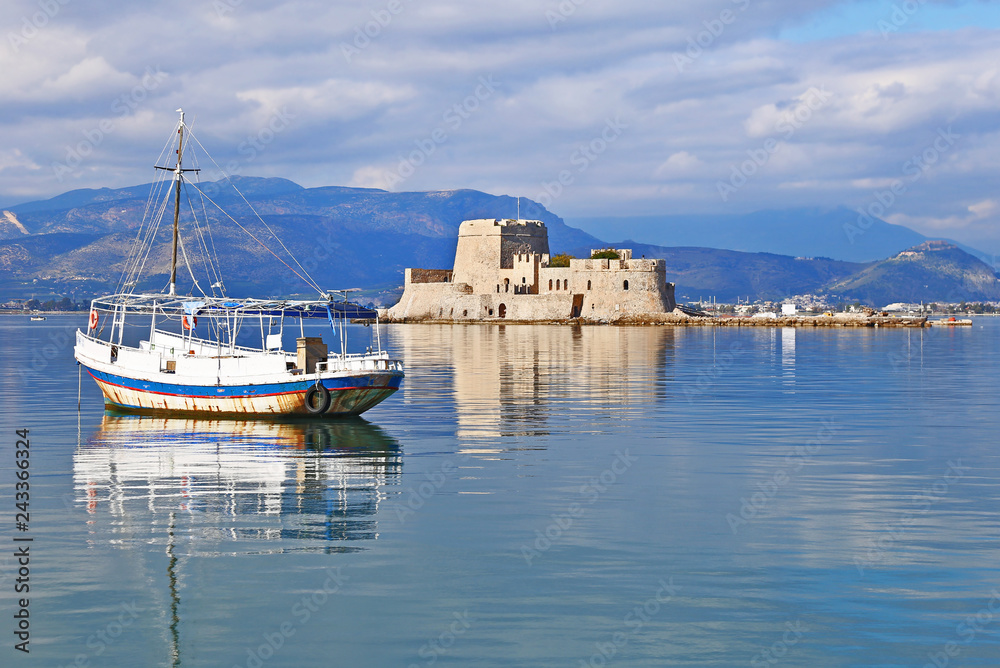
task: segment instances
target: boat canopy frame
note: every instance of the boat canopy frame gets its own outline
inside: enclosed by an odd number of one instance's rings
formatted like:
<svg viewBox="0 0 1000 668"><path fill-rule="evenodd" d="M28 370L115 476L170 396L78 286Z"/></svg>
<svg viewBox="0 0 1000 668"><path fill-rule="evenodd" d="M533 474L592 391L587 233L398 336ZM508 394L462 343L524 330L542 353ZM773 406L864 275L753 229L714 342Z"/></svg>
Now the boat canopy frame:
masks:
<svg viewBox="0 0 1000 668"><path fill-rule="evenodd" d="M259 319L261 331L261 352L283 352L279 347L268 346L268 338L271 334L271 319L279 318L280 333L284 331L284 318L299 318L301 336L305 336L302 324L304 319L327 319L340 344L340 357L347 358L347 337L344 324L347 319L374 321L374 339L367 351L383 355L378 311L347 300L347 294L358 289L326 291L325 299L313 300L281 299L265 299L153 294L120 293L94 299L91 303L91 319L87 334L100 341L107 319L95 334L100 312L108 313L112 319L107 342L122 345L126 320L145 315L150 317L150 341L156 330L156 315L165 316L169 319L180 319L185 323L180 332L183 340L194 341L197 316L206 317L217 323L224 322L225 326L218 326L213 341L232 349L236 346L236 338L246 319ZM270 322L265 332L264 317ZM192 319L189 327L187 317Z"/></svg>
<svg viewBox="0 0 1000 668"><path fill-rule="evenodd" d="M369 320L378 320L377 310L348 301L346 295L353 290L328 291L326 299L310 300L282 299L265 299L153 294L117 294L92 299L92 308L100 311L139 314L145 313L162 312L212 317L226 317L235 315L253 315L286 316L306 318L329 318L333 313L336 317ZM334 296L341 296L342 300L335 300Z"/></svg>

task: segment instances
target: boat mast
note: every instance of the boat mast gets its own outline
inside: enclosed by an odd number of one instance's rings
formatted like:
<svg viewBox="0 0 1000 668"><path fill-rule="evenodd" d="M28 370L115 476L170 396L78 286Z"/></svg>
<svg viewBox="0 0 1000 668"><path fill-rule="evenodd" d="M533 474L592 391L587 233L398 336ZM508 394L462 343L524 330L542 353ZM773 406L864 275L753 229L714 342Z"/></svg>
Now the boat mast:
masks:
<svg viewBox="0 0 1000 668"><path fill-rule="evenodd" d="M169 293L173 297L176 293L176 280L177 258L179 227L179 214L182 171L181 167L182 159L183 142L184 114L183 110L179 108L180 120L178 130L178 142L176 166L174 170L175 190L175 203L173 225L171 271Z"/></svg>
<svg viewBox="0 0 1000 668"><path fill-rule="evenodd" d="M176 281L177 253L179 241L179 214L182 174L191 171L197 172L201 169L182 169L183 141L184 135L183 131L185 127L183 109L178 109L180 116L178 131L179 138L176 151L177 159L174 167L166 167L154 166L154 168L174 172L175 190L175 200L172 245L171 268L169 290L169 295L176 296Z"/></svg>

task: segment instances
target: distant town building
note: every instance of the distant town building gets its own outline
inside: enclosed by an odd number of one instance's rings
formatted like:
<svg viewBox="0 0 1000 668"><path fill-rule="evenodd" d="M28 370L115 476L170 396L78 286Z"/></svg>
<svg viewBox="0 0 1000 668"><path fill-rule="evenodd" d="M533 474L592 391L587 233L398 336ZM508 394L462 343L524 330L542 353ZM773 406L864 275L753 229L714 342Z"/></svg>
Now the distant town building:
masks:
<svg viewBox="0 0 1000 668"><path fill-rule="evenodd" d="M541 221L502 219L465 220L460 226L453 270L406 268L404 291L400 301L387 312L387 318L397 321L441 320L450 321L514 320L523 321L549 321L582 318L588 320L610 320L618 317L670 312L675 308L674 285L665 281L665 262L660 259L634 259L630 249L615 249L616 259L570 259L567 266L551 266L546 226Z"/></svg>

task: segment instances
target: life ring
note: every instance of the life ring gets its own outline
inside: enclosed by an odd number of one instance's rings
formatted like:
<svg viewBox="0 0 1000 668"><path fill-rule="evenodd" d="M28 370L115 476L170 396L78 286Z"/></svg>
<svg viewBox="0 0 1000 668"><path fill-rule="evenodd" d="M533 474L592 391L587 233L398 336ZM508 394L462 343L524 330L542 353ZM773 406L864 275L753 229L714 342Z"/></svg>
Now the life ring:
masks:
<svg viewBox="0 0 1000 668"><path fill-rule="evenodd" d="M98 313L96 309L92 309L90 313L89 320L89 329L92 330L96 329L99 321L99 317Z"/></svg>
<svg viewBox="0 0 1000 668"><path fill-rule="evenodd" d="M182 317L182 325L185 330L190 330L197 326L197 316L189 316L185 314Z"/></svg>
<svg viewBox="0 0 1000 668"><path fill-rule="evenodd" d="M309 388L305 393L304 404L308 413L313 414L320 414L324 413L329 409L331 401L330 393L318 380L317 383Z"/></svg>

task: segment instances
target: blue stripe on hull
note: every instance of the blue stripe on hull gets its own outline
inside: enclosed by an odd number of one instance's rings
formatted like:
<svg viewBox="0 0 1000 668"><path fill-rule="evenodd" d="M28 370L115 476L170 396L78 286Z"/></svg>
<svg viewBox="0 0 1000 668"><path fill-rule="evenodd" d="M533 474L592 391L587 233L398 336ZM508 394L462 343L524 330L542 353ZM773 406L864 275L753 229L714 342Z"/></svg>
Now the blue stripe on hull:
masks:
<svg viewBox="0 0 1000 668"><path fill-rule="evenodd" d="M129 410L144 412L204 413L217 416L282 415L299 414L317 416L309 413L304 404L305 392L316 383L314 378L278 383L251 385L212 386L176 384L138 380L85 367L102 389L106 404ZM375 372L359 376L322 379L323 384L331 393L330 408L322 415L358 415L381 402L399 388L403 375L398 372Z"/></svg>

